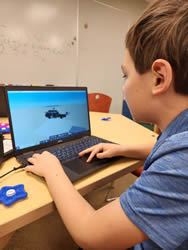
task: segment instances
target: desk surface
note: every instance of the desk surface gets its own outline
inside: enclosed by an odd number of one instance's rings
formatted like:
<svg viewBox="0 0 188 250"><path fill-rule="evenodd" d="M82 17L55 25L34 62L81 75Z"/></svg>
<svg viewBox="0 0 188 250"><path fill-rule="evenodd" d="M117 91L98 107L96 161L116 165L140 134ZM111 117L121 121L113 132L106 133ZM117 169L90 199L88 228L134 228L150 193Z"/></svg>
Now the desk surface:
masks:
<svg viewBox="0 0 188 250"><path fill-rule="evenodd" d="M25 189L28 193L28 197L25 199L17 202L8 208L1 204L0 205L0 238L46 215L54 210L55 206L46 184L43 178L34 175L30 173L27 173L23 170L19 170L10 174L0 180L0 189L4 186L12 186L24 183ZM119 114L110 114L91 112L90 115L92 134L117 143L124 144L148 143L156 140L157 134L130 120ZM101 186L122 176L123 175L131 172L142 165L143 161L128 159L124 159L108 167L78 181L74 184L75 188L83 195L96 188ZM19 165L15 158L13 157L2 164L0 168L0 175L2 175L10 170L14 167ZM107 121L102 121L101 118L106 116L111 116L111 120ZM6 122L7 118L0 118L0 122Z"/></svg>

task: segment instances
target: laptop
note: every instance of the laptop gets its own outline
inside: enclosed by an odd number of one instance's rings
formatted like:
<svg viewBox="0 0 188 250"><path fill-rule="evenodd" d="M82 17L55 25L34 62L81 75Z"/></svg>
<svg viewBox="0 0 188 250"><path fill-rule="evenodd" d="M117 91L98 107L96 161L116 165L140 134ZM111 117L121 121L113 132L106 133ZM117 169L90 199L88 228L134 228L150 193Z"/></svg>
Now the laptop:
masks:
<svg viewBox="0 0 188 250"><path fill-rule="evenodd" d="M0 86L0 117L7 117L7 105L5 97L5 88L4 86Z"/></svg>
<svg viewBox="0 0 188 250"><path fill-rule="evenodd" d="M88 155L79 158L78 152L101 142L110 142L108 141L91 135L88 102L87 87L50 87L20 86L7 86L5 90L8 106L8 113L14 154L18 161L24 164L28 164L27 159L35 153L41 153L44 151L48 151L57 156L61 163L66 173L72 182L76 181L100 169L110 165L121 157L116 157L109 159L93 159L91 163L86 162Z"/></svg>

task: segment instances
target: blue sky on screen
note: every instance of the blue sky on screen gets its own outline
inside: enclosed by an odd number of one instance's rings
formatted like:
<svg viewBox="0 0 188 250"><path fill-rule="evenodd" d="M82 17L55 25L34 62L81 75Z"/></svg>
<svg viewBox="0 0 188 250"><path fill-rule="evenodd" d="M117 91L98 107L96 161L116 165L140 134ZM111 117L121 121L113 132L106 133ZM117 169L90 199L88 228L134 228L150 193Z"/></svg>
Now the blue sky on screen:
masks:
<svg viewBox="0 0 188 250"><path fill-rule="evenodd" d="M48 106L52 106L70 104L86 104L86 100L87 100L85 91L56 91L22 91L18 93L20 91L9 91L8 94L10 107L11 109L30 108Z"/></svg>

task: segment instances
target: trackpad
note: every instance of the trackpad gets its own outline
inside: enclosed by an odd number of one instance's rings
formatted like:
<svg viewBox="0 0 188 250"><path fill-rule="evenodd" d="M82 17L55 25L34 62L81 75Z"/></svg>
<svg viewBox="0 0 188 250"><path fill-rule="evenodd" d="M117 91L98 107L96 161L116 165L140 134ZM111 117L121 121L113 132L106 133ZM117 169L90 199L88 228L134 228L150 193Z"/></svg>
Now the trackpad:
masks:
<svg viewBox="0 0 188 250"><path fill-rule="evenodd" d="M68 168L75 172L79 174L81 174L87 171L91 170L91 166L93 170L93 164L88 163L86 162L87 158L83 157L81 157L70 161L63 164L64 165Z"/></svg>
<svg viewBox="0 0 188 250"><path fill-rule="evenodd" d="M96 157L93 158L91 162L87 163L86 160L87 160L89 155L87 154L83 156L70 161L63 164L64 165L68 168L75 172L79 174L82 174L86 172L90 173L93 172L98 169L102 168L111 164L115 161L121 157L106 158L100 159L99 159Z"/></svg>

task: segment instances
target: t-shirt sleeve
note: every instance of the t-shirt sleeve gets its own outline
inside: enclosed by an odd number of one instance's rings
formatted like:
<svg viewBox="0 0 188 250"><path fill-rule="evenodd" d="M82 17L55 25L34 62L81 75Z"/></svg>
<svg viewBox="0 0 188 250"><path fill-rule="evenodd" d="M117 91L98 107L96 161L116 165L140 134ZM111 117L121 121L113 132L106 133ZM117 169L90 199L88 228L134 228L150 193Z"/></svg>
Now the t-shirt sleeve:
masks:
<svg viewBox="0 0 188 250"><path fill-rule="evenodd" d="M145 171L142 174L132 186L124 193L120 197L120 202L123 209L126 214L135 225L149 237L155 244L164 249L171 250L176 248L182 244L187 239L188 231L188 153L188 149L181 149L181 150L165 155L154 161L150 167Z"/></svg>

